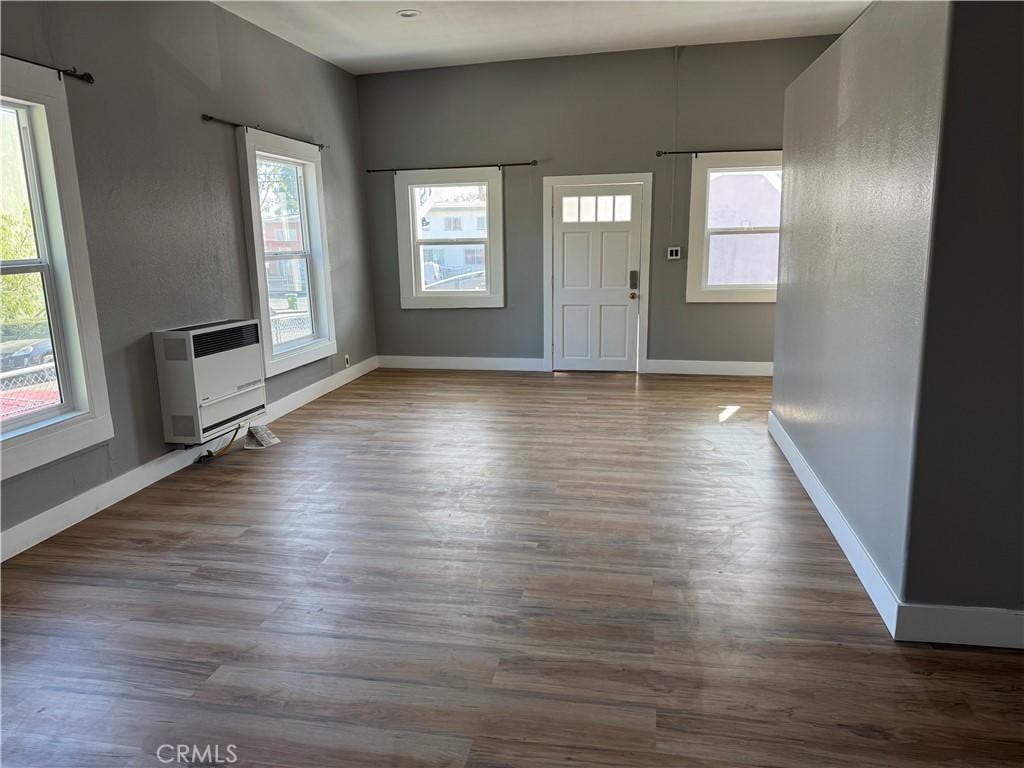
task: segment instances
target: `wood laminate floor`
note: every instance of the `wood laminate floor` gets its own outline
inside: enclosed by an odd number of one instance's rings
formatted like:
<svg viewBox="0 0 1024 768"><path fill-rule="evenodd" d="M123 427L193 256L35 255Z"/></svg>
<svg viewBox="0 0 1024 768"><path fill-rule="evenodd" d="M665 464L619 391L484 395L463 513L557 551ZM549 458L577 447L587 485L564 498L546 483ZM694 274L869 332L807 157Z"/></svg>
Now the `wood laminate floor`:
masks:
<svg viewBox="0 0 1024 768"><path fill-rule="evenodd" d="M239 767L655 768L1019 766L1024 758L1022 739L1022 655L1006 651L893 643L826 527L765 430L771 383L766 379L377 371L275 422L282 443L262 452L240 451L173 475L3 565L3 768L158 766L160 744L220 745L221 760L237 754ZM724 405L740 409L720 422Z"/></svg>

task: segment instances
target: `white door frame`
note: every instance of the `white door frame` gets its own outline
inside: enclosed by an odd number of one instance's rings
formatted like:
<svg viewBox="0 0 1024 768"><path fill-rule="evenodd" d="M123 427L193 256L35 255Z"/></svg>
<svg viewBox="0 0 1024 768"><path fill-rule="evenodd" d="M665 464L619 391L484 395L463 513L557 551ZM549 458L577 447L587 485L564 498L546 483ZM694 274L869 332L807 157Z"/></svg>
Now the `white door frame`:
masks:
<svg viewBox="0 0 1024 768"><path fill-rule="evenodd" d="M650 277L651 219L653 180L653 172L559 176L543 176L543 273L544 371L553 371L553 216L554 187L560 186L635 183L642 183L641 220L641 248L640 261L641 283L639 291L639 336L637 348L638 372L642 373L647 371L647 345Z"/></svg>

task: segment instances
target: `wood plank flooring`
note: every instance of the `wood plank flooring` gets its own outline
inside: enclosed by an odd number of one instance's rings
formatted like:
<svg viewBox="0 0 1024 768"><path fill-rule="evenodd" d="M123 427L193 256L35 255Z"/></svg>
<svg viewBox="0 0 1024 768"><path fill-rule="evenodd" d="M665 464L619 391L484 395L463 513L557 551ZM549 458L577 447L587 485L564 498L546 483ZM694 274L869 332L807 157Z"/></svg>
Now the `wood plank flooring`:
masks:
<svg viewBox="0 0 1024 768"><path fill-rule="evenodd" d="M157 766L160 744L235 746L239 766L390 768L739 768L1020 766L1024 760L1023 655L1006 651L893 643L834 541L766 432L770 380L738 378L377 371L275 422L282 444L260 452L240 451L182 471L7 562L3 568L3 764L5 768ZM740 409L722 422L724 405Z"/></svg>

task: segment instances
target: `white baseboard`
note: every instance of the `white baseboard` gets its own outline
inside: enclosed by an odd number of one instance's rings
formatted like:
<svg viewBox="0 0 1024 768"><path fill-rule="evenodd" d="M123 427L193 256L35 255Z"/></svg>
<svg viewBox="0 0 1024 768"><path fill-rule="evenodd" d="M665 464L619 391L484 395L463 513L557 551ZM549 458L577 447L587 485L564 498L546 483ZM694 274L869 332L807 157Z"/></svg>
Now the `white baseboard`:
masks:
<svg viewBox="0 0 1024 768"><path fill-rule="evenodd" d="M773 413L768 414L768 429L854 569L889 632L896 640L1016 648L1024 648L1024 611L997 608L907 603L898 598L867 550L796 445Z"/></svg>
<svg viewBox="0 0 1024 768"><path fill-rule="evenodd" d="M357 379L379 367L379 358L374 356L316 382L306 387L268 404L266 414L255 421L259 423L268 423L279 418L296 409L328 393Z"/></svg>
<svg viewBox="0 0 1024 768"><path fill-rule="evenodd" d="M160 480L194 463L203 452L213 446L208 444L170 452L95 487L0 533L0 560L6 560ZM269 404L265 415L253 420L256 423L268 423L377 368L378 362L375 356Z"/></svg>
<svg viewBox="0 0 1024 768"><path fill-rule="evenodd" d="M895 636L899 599L884 577L873 559L813 470L774 414L769 411L768 420L768 429L847 558L875 606L887 629Z"/></svg>
<svg viewBox="0 0 1024 768"><path fill-rule="evenodd" d="M668 360L648 359L642 366L641 373L739 376L773 376L773 362L737 361Z"/></svg>
<svg viewBox="0 0 1024 768"><path fill-rule="evenodd" d="M895 638L902 641L911 641L985 646L1024 649L1024 612L1009 609L966 606L900 603Z"/></svg>
<svg viewBox="0 0 1024 768"><path fill-rule="evenodd" d="M545 371L545 362L543 358L507 358L485 357L444 357L422 356L393 356L383 355L378 357L381 368L433 369L438 370L475 370L498 371Z"/></svg>

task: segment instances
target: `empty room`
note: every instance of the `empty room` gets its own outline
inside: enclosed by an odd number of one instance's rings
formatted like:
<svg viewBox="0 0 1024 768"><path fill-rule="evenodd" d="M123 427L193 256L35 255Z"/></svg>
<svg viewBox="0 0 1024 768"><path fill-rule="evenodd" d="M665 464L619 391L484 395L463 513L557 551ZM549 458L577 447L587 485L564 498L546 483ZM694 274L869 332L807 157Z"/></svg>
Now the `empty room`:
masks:
<svg viewBox="0 0 1024 768"><path fill-rule="evenodd" d="M24 2L0 1L0 734L3 768L1020 768L1024 746L1024 3L813 1Z"/></svg>

